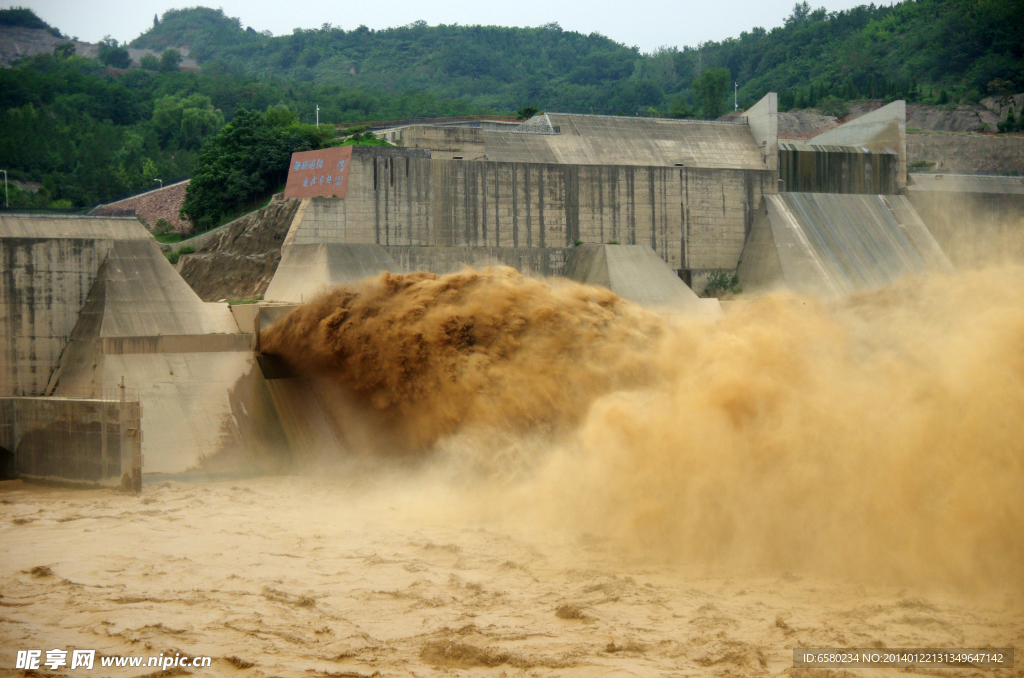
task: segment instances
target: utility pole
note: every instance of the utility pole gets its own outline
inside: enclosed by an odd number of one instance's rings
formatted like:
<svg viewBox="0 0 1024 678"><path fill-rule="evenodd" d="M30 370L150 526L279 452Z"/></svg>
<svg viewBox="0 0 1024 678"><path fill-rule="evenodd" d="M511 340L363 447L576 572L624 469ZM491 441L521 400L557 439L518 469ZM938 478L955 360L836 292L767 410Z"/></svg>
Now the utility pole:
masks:
<svg viewBox="0 0 1024 678"><path fill-rule="evenodd" d="M738 82L734 81L734 111L738 110Z"/></svg>
<svg viewBox="0 0 1024 678"><path fill-rule="evenodd" d="M8 190L7 181L7 170L1 170L4 174L5 199L5 208L9 208Z"/></svg>
<svg viewBox="0 0 1024 678"><path fill-rule="evenodd" d="M317 103L316 108L316 125L319 126L319 107Z"/></svg>

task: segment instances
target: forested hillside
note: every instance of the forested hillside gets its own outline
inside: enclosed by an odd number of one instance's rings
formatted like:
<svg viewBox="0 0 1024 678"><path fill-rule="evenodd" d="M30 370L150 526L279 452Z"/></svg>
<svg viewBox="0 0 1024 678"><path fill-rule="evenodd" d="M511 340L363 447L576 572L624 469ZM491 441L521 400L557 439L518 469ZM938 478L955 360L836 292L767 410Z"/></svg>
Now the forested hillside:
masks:
<svg viewBox="0 0 1024 678"><path fill-rule="evenodd" d="M60 38L64 37L58 29L52 27L41 19L30 9L19 7L13 7L6 9L0 9L0 27L7 27L45 30L55 37Z"/></svg>
<svg viewBox="0 0 1024 678"><path fill-rule="evenodd" d="M769 91L779 91L781 110L827 104L836 110L846 101L868 98L947 104L1024 88L1024 3L1019 0L910 0L891 7L864 6L833 14L798 3L783 27L767 31L755 27L734 39L645 54L600 35L580 35L553 24L535 28L411 25L379 31L324 26L276 37L254 31L219 10L200 8L168 11L129 46L160 51L186 45L200 72L178 70L180 55L115 69L78 55L70 42L0 70L0 163L12 179L43 184L34 196L13 189L11 202L82 207L193 173L202 148L239 111L289 110L301 125L313 122L317 104L323 123L489 113L508 113L525 107L572 112L713 117L731 108L732 81L739 81L739 106L746 107ZM0 10L0 27L40 30L63 37L27 9ZM109 38L103 47L128 60L126 48ZM303 132L296 139L328 132Z"/></svg>
<svg viewBox="0 0 1024 678"><path fill-rule="evenodd" d="M509 28L470 26L428 26L422 22L375 32L362 26L348 30L329 25L275 37L244 28L239 20L207 7L168 11L156 25L131 43L133 47L158 49L188 44L192 56L211 70L395 92L411 89L469 102L476 107L513 110L528 104L550 110L604 113L657 111L665 114L700 105L693 83L708 69L726 68L726 82L738 81L741 105L755 101L768 91L779 91L784 108L813 103L829 94L848 99L872 97L938 98L944 89L949 97L974 98L988 94L989 83L996 79L1024 85L1024 3L1015 0L909 0L894 6L867 6L831 13L799 2L782 27L768 31L754 27L737 38L678 49L663 49L647 55L597 34L586 36L563 30L556 24L535 28ZM345 117L346 108L330 114Z"/></svg>
<svg viewBox="0 0 1024 678"><path fill-rule="evenodd" d="M242 109L261 111L274 107L297 113L300 122L308 124L314 121L314 102L358 112L358 117L393 118L418 115L439 116L473 112L465 101L444 101L427 92L393 94L320 85L206 73L109 69L92 59L66 54L39 54L10 68L0 69L0 167L7 170L11 179L43 184L34 196L11 188L11 205L82 207L120 195L191 174L202 146Z"/></svg>

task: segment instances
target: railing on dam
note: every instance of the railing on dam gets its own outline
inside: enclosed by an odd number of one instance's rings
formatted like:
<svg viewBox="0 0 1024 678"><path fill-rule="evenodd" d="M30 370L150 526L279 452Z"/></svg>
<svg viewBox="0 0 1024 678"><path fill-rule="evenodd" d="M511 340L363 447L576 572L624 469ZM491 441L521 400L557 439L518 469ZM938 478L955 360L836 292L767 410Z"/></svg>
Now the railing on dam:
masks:
<svg viewBox="0 0 1024 678"><path fill-rule="evenodd" d="M497 122L516 123L522 121L513 116L489 115L472 115L468 116L443 117L429 118L415 118L380 121L370 121L347 123L338 123L334 125L336 130L358 127L367 127L374 129L409 126L409 125L450 124L469 122Z"/></svg>

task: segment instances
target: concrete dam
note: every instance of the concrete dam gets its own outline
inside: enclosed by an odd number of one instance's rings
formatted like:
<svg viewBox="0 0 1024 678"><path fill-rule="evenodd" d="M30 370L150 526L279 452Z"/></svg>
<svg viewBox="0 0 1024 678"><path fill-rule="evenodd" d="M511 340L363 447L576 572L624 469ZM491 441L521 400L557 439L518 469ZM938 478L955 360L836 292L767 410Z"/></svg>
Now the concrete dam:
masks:
<svg viewBox="0 0 1024 678"><path fill-rule="evenodd" d="M0 388L0 450L7 476L93 483L139 482L142 474L281 473L297 460L345 452L358 425L337 412L338 393L314 385L261 351L260 337L290 312L337 285L351 285L379 275L424 272L438 276L493 266L510 267L526 278L567 279L608 290L618 297L659 312L712 322L724 313L717 298L704 298L708 282L719 274L737 275L745 293L787 289L825 299L886 284L908 275L953 271L950 259L916 210L928 184L907 187L904 103L899 101L806 141L778 139L776 94L768 95L735 121L713 122L544 113L511 130L415 125L380 132L394 147L346 146L343 169L327 178L328 187L308 185L323 172L308 170L297 153L284 200L269 207L284 218L280 240L267 239L280 262L234 288L251 288L259 303L231 305L197 295L190 276L216 277L235 246L224 237L183 260L181 275L168 262L149 233L135 219L4 215L0 219ZM303 195L292 190L293 183L308 182Z"/></svg>

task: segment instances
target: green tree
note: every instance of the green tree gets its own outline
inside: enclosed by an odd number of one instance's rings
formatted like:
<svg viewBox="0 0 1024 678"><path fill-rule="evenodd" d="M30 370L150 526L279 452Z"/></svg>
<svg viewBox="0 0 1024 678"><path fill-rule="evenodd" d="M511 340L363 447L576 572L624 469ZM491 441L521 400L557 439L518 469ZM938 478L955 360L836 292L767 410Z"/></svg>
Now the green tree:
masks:
<svg viewBox="0 0 1024 678"><path fill-rule="evenodd" d="M787 18L785 22L787 26L802 23L806 21L811 13L811 8L808 2L805 0L802 2L797 2L794 6L791 16Z"/></svg>
<svg viewBox="0 0 1024 678"><path fill-rule="evenodd" d="M286 127L298 121L298 115L285 104L280 103L272 107L269 107L264 114L265 121L273 127L282 128ZM361 131L366 128L360 128Z"/></svg>
<svg viewBox="0 0 1024 678"><path fill-rule="evenodd" d="M223 114L211 106L204 107L191 107L183 109L181 125L181 147L187 149L197 149L201 147L205 140L217 133L224 125Z"/></svg>
<svg viewBox="0 0 1024 678"><path fill-rule="evenodd" d="M526 106L516 111L516 116L518 120L527 120L538 114L540 112L538 108L531 106Z"/></svg>
<svg viewBox="0 0 1024 678"><path fill-rule="evenodd" d="M996 103L999 105L1001 114L1003 108L1010 105L1013 100L1013 91L1014 87L1012 82L997 78L987 83L986 88L996 99Z"/></svg>
<svg viewBox="0 0 1024 678"><path fill-rule="evenodd" d="M109 67L127 69L131 64L131 59L127 49L118 45L118 41L107 35L100 42L98 57L102 63Z"/></svg>
<svg viewBox="0 0 1024 678"><path fill-rule="evenodd" d="M847 104L836 96L829 95L820 100L819 104L819 108L823 114L832 116L837 118L841 118L850 114L850 110Z"/></svg>
<svg viewBox="0 0 1024 678"><path fill-rule="evenodd" d="M693 111L684 97L677 97L673 102L668 117L680 119L696 118L696 113Z"/></svg>
<svg viewBox="0 0 1024 678"><path fill-rule="evenodd" d="M705 118L715 118L722 115L726 109L726 103L725 98L729 88L730 80L730 72L724 68L716 68L703 71L699 79L693 82L693 87L699 110Z"/></svg>
<svg viewBox="0 0 1024 678"><path fill-rule="evenodd" d="M1014 113L1014 109L1011 105L1005 119L997 123L997 128L1000 133L1009 133L1019 131L1020 123ZM1024 120L1024 113L1022 113L1021 119Z"/></svg>
<svg viewBox="0 0 1024 678"><path fill-rule="evenodd" d="M54 56L59 59L66 59L76 54L76 49L74 43L69 42L59 44L54 47L53 52Z"/></svg>
<svg viewBox="0 0 1024 678"><path fill-rule="evenodd" d="M233 120L203 147L188 187L180 214L200 230L214 227L224 215L246 202L269 194L274 187L286 179L290 157L293 152L320 148L330 142L332 135L313 126L293 122L284 128L269 123L273 116L243 109L236 114Z"/></svg>
<svg viewBox="0 0 1024 678"><path fill-rule="evenodd" d="M52 35L57 38L65 37L57 29L50 26L39 18L31 9L20 7L12 7L7 9L0 9L0 26L16 27L47 30Z"/></svg>
<svg viewBox="0 0 1024 678"><path fill-rule="evenodd" d="M161 143L166 147L172 146L183 149L198 149L206 139L217 133L224 125L223 114L214 108L209 97L199 93L184 97L169 95L155 100L152 121L153 127L159 136Z"/></svg>
<svg viewBox="0 0 1024 678"><path fill-rule="evenodd" d="M160 68L160 61L155 55L149 54L144 54L140 60L140 67L145 70L152 71L158 71Z"/></svg>
<svg viewBox="0 0 1024 678"><path fill-rule="evenodd" d="M167 49L162 52L160 63L160 70L164 72L173 72L178 70L182 61L182 56L176 49Z"/></svg>

